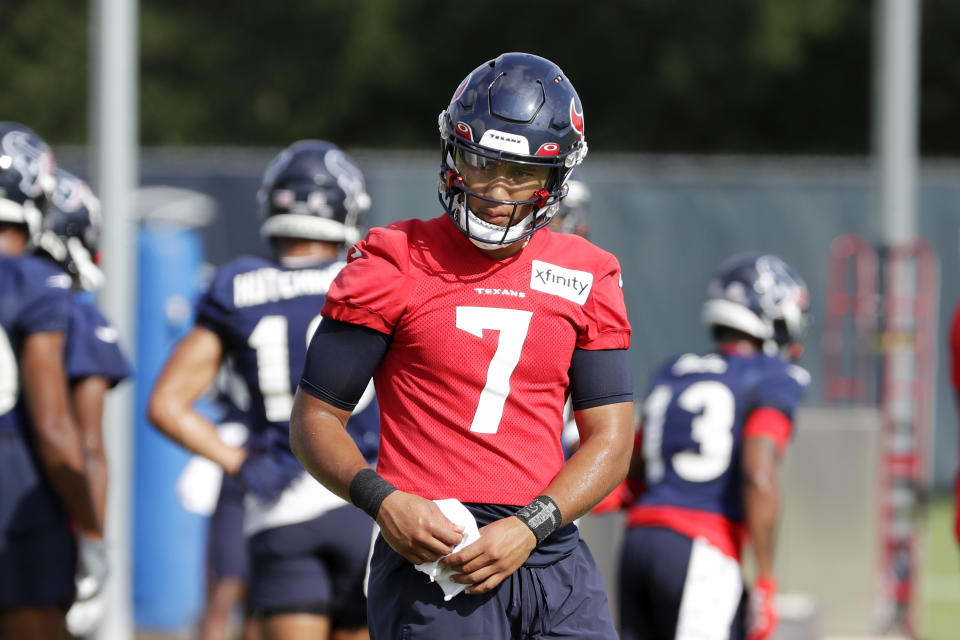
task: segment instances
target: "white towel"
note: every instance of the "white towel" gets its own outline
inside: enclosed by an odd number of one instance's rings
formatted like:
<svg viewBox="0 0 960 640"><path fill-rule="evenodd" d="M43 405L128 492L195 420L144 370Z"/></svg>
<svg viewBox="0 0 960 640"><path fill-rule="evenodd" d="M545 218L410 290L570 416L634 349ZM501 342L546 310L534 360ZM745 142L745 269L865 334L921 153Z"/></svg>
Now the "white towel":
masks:
<svg viewBox="0 0 960 640"><path fill-rule="evenodd" d="M456 545L451 553L455 553L477 540L480 536L476 522L473 516L458 499L444 499L434 501L446 517L455 524L464 528L463 537L460 543ZM468 585L453 582L450 578L458 573L450 569L439 567L439 559L436 561L423 563L415 565L416 569L424 573L440 586L444 594L444 600L449 601L465 589Z"/></svg>

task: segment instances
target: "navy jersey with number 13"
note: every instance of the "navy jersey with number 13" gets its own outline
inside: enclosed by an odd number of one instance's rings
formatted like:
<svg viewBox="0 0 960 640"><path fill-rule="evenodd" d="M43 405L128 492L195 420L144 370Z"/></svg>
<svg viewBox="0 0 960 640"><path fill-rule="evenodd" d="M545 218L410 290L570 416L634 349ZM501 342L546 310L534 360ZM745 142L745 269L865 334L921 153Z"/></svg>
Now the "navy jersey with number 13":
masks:
<svg viewBox="0 0 960 640"><path fill-rule="evenodd" d="M729 556L739 558L744 529L744 515L740 455L748 418L754 410L763 408L776 409L791 418L809 380L809 374L799 367L762 353L746 356L713 353L706 355L687 353L671 359L656 372L644 403L643 448L647 489L629 511L629 525L663 526L678 531L691 538L704 537ZM784 442L789 434L781 434Z"/></svg>

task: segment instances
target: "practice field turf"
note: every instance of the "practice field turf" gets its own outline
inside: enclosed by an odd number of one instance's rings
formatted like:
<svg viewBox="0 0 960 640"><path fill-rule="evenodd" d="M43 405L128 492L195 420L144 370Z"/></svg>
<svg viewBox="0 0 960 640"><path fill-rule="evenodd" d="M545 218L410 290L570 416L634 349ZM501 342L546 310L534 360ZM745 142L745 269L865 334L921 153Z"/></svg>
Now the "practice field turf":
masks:
<svg viewBox="0 0 960 640"><path fill-rule="evenodd" d="M960 638L960 551L953 536L953 495L937 496L930 504L925 523L923 567L920 584L920 637L926 640L955 640Z"/></svg>

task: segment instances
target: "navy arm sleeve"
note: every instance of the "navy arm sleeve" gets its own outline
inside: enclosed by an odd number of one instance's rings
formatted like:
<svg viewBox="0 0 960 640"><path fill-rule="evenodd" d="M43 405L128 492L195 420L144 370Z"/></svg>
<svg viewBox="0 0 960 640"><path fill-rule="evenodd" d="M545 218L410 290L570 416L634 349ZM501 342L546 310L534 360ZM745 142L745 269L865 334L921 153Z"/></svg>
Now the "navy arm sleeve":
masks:
<svg viewBox="0 0 960 640"><path fill-rule="evenodd" d="M570 371L570 391L574 411L623 402L633 402L633 390L632 375L627 351L623 349L605 350L597 350L575 349L572 357Z"/></svg>
<svg viewBox="0 0 960 640"><path fill-rule="evenodd" d="M340 409L352 411L358 403L376 368L382 359L390 343L389 335L355 324L324 318L315 333L309 346L300 385L303 391Z"/></svg>

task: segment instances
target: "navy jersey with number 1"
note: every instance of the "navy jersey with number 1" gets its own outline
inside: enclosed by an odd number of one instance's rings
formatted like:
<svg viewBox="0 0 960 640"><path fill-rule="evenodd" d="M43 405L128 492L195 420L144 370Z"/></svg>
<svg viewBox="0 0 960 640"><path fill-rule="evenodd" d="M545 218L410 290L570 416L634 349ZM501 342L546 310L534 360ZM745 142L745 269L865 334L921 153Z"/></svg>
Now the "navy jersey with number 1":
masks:
<svg viewBox="0 0 960 640"><path fill-rule="evenodd" d="M718 353L703 355L687 353L667 361L655 374L644 403L643 448L647 489L629 511L628 526L664 526L692 538L703 537L729 556L739 559L741 543L745 534L742 488L741 452L749 417L756 409L773 409L791 418L809 380L809 374L799 367L762 353L746 356ZM783 445L790 433L767 434Z"/></svg>
<svg viewBox="0 0 960 640"><path fill-rule="evenodd" d="M304 267L287 267L258 257L242 256L219 268L207 292L198 303L196 324L217 333L235 370L249 391L250 404L248 410L250 433L247 449L258 455L270 455L280 466L302 471L302 467L289 448L289 422L294 393L302 372L309 342L321 319L320 311L331 283L345 264L340 260ZM368 460L375 459L379 436L376 401L368 411L357 410L346 427Z"/></svg>

